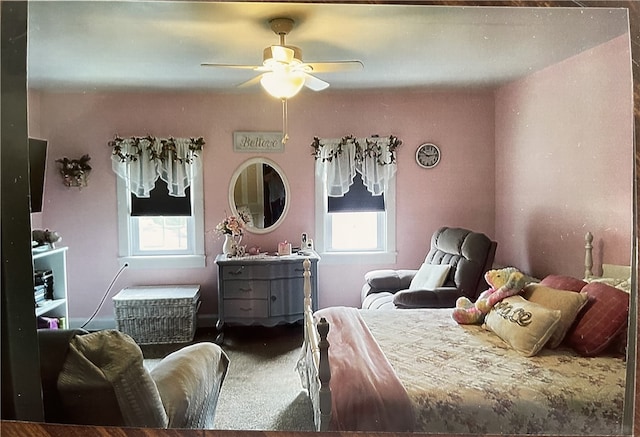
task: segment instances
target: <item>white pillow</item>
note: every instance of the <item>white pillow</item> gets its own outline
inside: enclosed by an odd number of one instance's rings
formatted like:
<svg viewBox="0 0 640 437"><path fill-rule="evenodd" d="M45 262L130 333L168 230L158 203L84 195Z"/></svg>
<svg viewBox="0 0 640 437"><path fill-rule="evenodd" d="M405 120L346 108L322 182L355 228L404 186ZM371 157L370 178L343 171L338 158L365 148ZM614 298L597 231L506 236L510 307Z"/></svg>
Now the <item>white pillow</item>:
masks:
<svg viewBox="0 0 640 437"><path fill-rule="evenodd" d="M443 285L452 266L445 264L441 265L424 263L422 265L412 280L410 284L409 290L432 290Z"/></svg>
<svg viewBox="0 0 640 437"><path fill-rule="evenodd" d="M592 277L584 279L584 281L589 282L597 282L606 284L619 289L625 292L630 294L631 290L631 278L624 279L603 277Z"/></svg>

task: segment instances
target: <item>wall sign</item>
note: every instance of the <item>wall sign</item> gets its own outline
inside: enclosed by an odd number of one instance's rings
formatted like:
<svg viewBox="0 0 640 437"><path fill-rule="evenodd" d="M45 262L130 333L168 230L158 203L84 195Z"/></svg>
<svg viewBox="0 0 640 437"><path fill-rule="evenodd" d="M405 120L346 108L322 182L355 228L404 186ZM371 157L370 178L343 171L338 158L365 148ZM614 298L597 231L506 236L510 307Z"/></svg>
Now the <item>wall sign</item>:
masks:
<svg viewBox="0 0 640 437"><path fill-rule="evenodd" d="M234 132L233 137L233 143L234 151L239 152L284 152L284 145L282 141L282 132Z"/></svg>

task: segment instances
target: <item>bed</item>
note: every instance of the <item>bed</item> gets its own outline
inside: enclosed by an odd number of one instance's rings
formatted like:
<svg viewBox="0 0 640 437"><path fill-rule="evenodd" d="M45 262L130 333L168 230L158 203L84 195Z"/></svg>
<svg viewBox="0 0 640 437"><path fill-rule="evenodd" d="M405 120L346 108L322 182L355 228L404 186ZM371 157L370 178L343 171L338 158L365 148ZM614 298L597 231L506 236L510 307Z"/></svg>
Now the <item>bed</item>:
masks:
<svg viewBox="0 0 640 437"><path fill-rule="evenodd" d="M458 325L451 317L451 309L369 310L342 307L328 308L313 312L311 302L309 264L305 262L304 282L305 300L305 337L298 366L303 385L307 390L313 405L316 429L320 431L368 431L494 434L595 434L606 435L622 433L622 420L625 386L625 351L611 341L601 350L581 350L565 341L556 348L542 347L530 356L526 356L496 330L487 329L490 313L485 320L485 325ZM531 287L569 290L569 286L579 287L565 292L574 296L585 294L585 305L575 311L583 318L566 326L567 336L574 335L586 317L585 312L603 304L602 296L620 303L605 319L618 318L620 326L614 331L618 342L624 342L628 309L631 270L629 266L602 265L603 276L593 275L592 235L587 233L585 248L585 277L578 279L554 275ZM532 296L522 304L535 306L535 319L539 310ZM606 293L594 300L602 290ZM626 300L626 314L622 309Z"/></svg>

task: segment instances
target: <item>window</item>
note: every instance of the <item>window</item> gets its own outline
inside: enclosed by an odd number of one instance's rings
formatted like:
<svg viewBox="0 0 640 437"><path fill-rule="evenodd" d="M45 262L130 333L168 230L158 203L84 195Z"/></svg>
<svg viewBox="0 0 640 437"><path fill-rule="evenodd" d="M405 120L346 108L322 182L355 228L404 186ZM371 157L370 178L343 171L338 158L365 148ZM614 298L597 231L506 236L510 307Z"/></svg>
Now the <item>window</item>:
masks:
<svg viewBox="0 0 640 437"><path fill-rule="evenodd" d="M199 168L199 158L186 147L193 144L188 141L171 140L175 150L180 151L183 144L183 155L189 158L153 160L148 158L148 162L138 162L146 159L142 152L135 156L140 159L129 159L129 152L137 153L142 150L147 150L148 146L141 147L132 140L120 140L119 149L114 148L114 169L118 175L117 186L119 232L119 252L121 263L127 263L134 268L184 268L205 266L204 239L203 183ZM147 144L166 144L161 141L148 140ZM154 156L160 156L160 151ZM171 181L166 183L165 178Z"/></svg>
<svg viewBox="0 0 640 437"><path fill-rule="evenodd" d="M202 177L195 177L188 192L191 205L189 215L162 215L161 211L154 215L132 215L133 196L124 180L117 178L118 188L119 242L121 260L128 263L130 267L149 268L176 268L205 267L204 244L203 198ZM157 184L156 188L151 191L151 201L155 190L166 190L166 184Z"/></svg>
<svg viewBox="0 0 640 437"><path fill-rule="evenodd" d="M395 247L395 182L391 181L385 193L385 209L381 211L343 211L329 212L328 203L331 198L327 196L327 191L322 182L316 179L316 248L322 255L323 262L394 263L396 258Z"/></svg>
<svg viewBox="0 0 640 437"><path fill-rule="evenodd" d="M133 255L189 255L193 253L194 240L193 223L193 217L191 213L191 195L189 186L185 190L185 195L181 197L170 196L168 186L162 179L158 178L154 188L146 198L130 193L130 224L132 234L130 238L131 251Z"/></svg>
<svg viewBox="0 0 640 437"><path fill-rule="evenodd" d="M327 251L361 251L384 250L384 231L385 214L378 212L339 212L328 214L329 227L328 225Z"/></svg>
<svg viewBox="0 0 640 437"><path fill-rule="evenodd" d="M384 263L394 263L396 258L395 245L395 180L393 171L372 172L378 175L383 173L386 177L375 180L375 196L365 185L361 169L356 172L351 181L350 176L344 169L355 167L346 162L338 162L344 151L344 157L368 155L357 149L358 141L350 136L339 140L318 140L316 150L316 248L322 255L323 262ZM346 150L353 144L354 154ZM323 160L323 155L332 158Z"/></svg>
<svg viewBox="0 0 640 437"><path fill-rule="evenodd" d="M183 253L187 254L191 252L193 243L190 237L193 233L191 230L193 220L189 217L163 216L152 216L150 217L131 217L133 234L131 241L133 247L132 251L134 255L156 254L179 254Z"/></svg>

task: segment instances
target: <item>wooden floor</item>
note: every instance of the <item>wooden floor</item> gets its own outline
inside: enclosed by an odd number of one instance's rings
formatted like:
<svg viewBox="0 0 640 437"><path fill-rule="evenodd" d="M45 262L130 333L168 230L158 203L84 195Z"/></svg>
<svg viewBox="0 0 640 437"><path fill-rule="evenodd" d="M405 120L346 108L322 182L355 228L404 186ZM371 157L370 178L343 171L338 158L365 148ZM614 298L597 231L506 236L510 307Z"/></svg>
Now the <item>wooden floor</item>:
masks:
<svg viewBox="0 0 640 437"><path fill-rule="evenodd" d="M240 431L163 429L81 426L45 424L7 421L1 421L0 425L1 435L5 437L135 437L257 437L309 437L314 434L303 432L261 431ZM331 437L347 436L354 437L406 437L406 434L392 433L367 433L345 432L332 432L322 434Z"/></svg>
<svg viewBox="0 0 640 437"><path fill-rule="evenodd" d="M128 436L135 437L139 436L166 437L209 437L218 436L222 437L253 436L291 437L295 435L305 436L301 433L266 431L229 431L207 430L162 429L140 428L110 427L88 426L62 425L22 422L3 421L0 424L1 436L6 437L114 437Z"/></svg>

